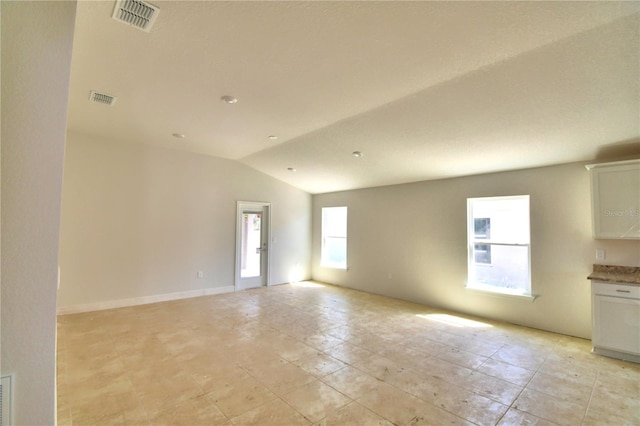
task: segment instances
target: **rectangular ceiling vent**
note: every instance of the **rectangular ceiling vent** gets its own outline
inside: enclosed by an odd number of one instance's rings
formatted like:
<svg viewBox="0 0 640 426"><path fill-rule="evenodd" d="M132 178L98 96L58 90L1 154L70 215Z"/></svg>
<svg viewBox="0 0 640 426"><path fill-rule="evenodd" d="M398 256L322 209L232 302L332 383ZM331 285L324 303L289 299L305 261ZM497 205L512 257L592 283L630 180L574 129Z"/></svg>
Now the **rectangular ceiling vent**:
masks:
<svg viewBox="0 0 640 426"><path fill-rule="evenodd" d="M159 8L151 4L138 0L117 0L112 17L114 19L123 23L130 25L146 32L150 32L151 28L159 13Z"/></svg>
<svg viewBox="0 0 640 426"><path fill-rule="evenodd" d="M90 101L94 102L111 106L114 105L115 101L116 101L116 97L94 91L90 91Z"/></svg>

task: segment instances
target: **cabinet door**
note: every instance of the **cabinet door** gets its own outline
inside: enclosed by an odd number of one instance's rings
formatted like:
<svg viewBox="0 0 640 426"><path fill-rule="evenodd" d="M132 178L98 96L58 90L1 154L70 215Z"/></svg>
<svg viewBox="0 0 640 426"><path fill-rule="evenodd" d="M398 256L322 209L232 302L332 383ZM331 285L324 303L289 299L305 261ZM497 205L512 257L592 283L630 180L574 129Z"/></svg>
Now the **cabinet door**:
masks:
<svg viewBox="0 0 640 426"><path fill-rule="evenodd" d="M606 239L640 239L640 163L595 167L592 171L593 230L595 238Z"/></svg>
<svg viewBox="0 0 640 426"><path fill-rule="evenodd" d="M634 299L628 299L598 295L594 295L593 298L593 346L637 355L640 354L640 300Z"/></svg>

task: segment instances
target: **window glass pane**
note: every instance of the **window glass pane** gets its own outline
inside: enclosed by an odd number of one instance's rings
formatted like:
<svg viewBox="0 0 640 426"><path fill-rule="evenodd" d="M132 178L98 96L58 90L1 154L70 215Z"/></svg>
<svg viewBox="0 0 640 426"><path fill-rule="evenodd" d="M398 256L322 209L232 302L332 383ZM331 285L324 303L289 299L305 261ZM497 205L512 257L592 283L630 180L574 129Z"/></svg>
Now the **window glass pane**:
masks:
<svg viewBox="0 0 640 426"><path fill-rule="evenodd" d="M321 265L330 267L346 269L347 265L346 257L347 253L347 207L330 207L322 209L322 236L321 259Z"/></svg>
<svg viewBox="0 0 640 426"><path fill-rule="evenodd" d="M241 253L241 278L259 277L261 273L261 254L260 247L262 246L261 231L261 213L251 213L247 212L243 214Z"/></svg>
<svg viewBox="0 0 640 426"><path fill-rule="evenodd" d="M325 259L327 264L342 265L346 265L346 239L342 238L326 237L325 240Z"/></svg>
<svg viewBox="0 0 640 426"><path fill-rule="evenodd" d="M479 287L492 286L504 289L513 290L518 293L525 293L529 292L529 275L528 271L529 257L528 246L513 246L495 245L490 247L490 261L487 265L480 262L475 263L475 278L474 283ZM476 256L480 255L476 251Z"/></svg>
<svg viewBox="0 0 640 426"><path fill-rule="evenodd" d="M473 215L475 232L479 234L482 229L482 222L485 221L488 227L490 223L490 233L488 237L483 237L496 241L515 243L529 243L529 200L527 195L525 198L515 197L505 197L481 199L473 199L472 210ZM476 223L480 225L480 229L475 228Z"/></svg>
<svg viewBox="0 0 640 426"><path fill-rule="evenodd" d="M347 237L347 207L334 207L332 208L323 208L323 235L329 236L342 237Z"/></svg>

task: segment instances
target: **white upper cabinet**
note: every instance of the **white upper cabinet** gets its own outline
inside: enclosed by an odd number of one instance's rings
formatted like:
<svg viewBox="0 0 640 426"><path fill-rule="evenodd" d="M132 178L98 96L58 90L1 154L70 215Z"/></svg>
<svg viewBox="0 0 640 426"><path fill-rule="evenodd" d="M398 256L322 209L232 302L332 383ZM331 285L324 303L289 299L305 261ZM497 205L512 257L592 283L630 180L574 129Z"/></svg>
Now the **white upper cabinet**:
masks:
<svg viewBox="0 0 640 426"><path fill-rule="evenodd" d="M593 233L595 239L640 239L640 159L634 160L596 164L586 166L591 174L591 181Z"/></svg>

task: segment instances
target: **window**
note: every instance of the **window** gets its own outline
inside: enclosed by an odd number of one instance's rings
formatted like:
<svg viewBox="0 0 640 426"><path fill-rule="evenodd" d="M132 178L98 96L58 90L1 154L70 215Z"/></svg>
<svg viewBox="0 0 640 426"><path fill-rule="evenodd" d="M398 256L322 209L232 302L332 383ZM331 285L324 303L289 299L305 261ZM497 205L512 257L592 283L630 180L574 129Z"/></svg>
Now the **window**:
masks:
<svg viewBox="0 0 640 426"><path fill-rule="evenodd" d="M529 195L519 196L483 198L471 198L467 200L468 208L468 280L467 287L480 290L517 295L531 295L530 272L530 237L529 214Z"/></svg>
<svg viewBox="0 0 640 426"><path fill-rule="evenodd" d="M347 268L347 207L327 207L322 209L322 237L321 260L321 266L345 269Z"/></svg>

